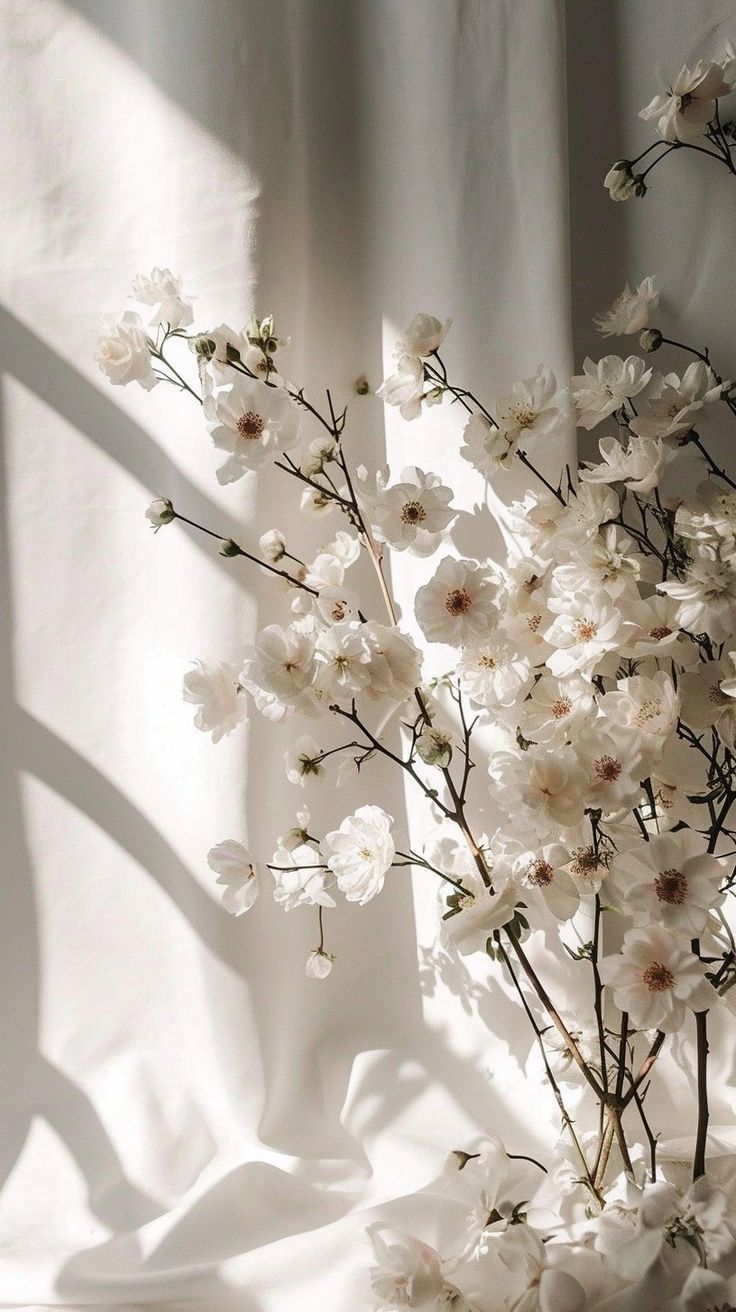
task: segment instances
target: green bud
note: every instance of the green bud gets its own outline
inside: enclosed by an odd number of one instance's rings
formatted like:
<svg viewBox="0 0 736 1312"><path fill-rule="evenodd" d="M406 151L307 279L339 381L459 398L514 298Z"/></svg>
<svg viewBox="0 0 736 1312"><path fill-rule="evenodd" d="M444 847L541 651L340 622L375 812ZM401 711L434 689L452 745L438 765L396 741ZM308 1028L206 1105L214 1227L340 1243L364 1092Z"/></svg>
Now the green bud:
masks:
<svg viewBox="0 0 736 1312"><path fill-rule="evenodd" d="M656 329L645 329L641 334L639 340L640 348L645 352L650 353L659 349L663 341L663 337L660 331Z"/></svg>
<svg viewBox="0 0 736 1312"><path fill-rule="evenodd" d="M231 539L227 539L222 541L219 551L220 554L225 557L235 557L242 554L239 546Z"/></svg>

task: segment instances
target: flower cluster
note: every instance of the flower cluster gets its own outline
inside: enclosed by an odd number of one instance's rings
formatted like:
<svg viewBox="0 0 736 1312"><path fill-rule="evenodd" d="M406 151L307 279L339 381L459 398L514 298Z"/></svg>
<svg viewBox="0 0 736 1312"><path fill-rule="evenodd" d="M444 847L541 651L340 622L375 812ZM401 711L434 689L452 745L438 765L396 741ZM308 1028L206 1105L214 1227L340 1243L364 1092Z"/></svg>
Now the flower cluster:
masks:
<svg viewBox="0 0 736 1312"><path fill-rule="evenodd" d="M461 556L453 541L453 492L435 472L412 465L371 472L350 460L346 410L315 402L281 372L284 348L271 318L195 332L178 277L158 269L133 284L136 299L155 310L148 328L130 311L104 333L97 359L112 383L167 381L198 400L223 485L275 465L316 524L329 523L318 550L304 551L293 528L273 527L255 544L241 545L195 523L162 496L146 512L154 529L182 520L218 539L223 556L251 562L274 581L281 610L246 649L217 662L195 661L183 681L197 727L216 742L256 714L289 727L283 772L296 800L284 832L255 856L235 838L220 842L208 854L226 910L241 916L267 888L279 907L315 916L317 941L305 964L309 979L325 980L339 955L328 947L329 914L340 898L362 907L408 866L437 881L439 958L490 957L500 986L517 997L561 1122L561 1143L544 1164L490 1140L453 1156L437 1188L439 1245L373 1225L373 1290L381 1309L533 1310L728 1309L736 1295L736 1215L732 1195L708 1174L709 1016L716 1009L726 1021L736 976L736 945L729 918L736 873L736 482L714 457L704 433L734 420L736 393L705 352L676 342L649 321L659 305L653 277L625 290L596 323L606 338L640 334L640 352L584 360L581 373L560 381L544 365L484 400L451 378L443 355L450 322L419 313L396 344L396 363L377 396L415 422L429 405L443 407L463 460L502 488L505 471L521 464L529 473L530 490L507 505L508 549L505 560ZM670 150L705 135L731 155L717 105L734 81L736 56L686 70L644 112ZM309 816L310 791L359 780L369 795L376 762L398 771L426 806L423 842L415 844L382 808L367 800L324 832ZM694 1066L693 1138L688 1166L661 1161L645 1092L664 1065L660 1053ZM399 619L384 561L392 552L413 554L424 572L411 615ZM597 434L599 457L547 478L549 445L576 428ZM553 985L538 974L536 941L549 928L560 948ZM589 998L574 1020L550 995L563 979L566 993ZM353 581L362 557L375 572L372 595ZM189 346L190 376L166 354L178 342ZM490 834L481 823L489 798L503 820ZM648 357L663 347L671 353L667 372L655 370ZM607 183L620 198L627 171L618 165Z"/></svg>

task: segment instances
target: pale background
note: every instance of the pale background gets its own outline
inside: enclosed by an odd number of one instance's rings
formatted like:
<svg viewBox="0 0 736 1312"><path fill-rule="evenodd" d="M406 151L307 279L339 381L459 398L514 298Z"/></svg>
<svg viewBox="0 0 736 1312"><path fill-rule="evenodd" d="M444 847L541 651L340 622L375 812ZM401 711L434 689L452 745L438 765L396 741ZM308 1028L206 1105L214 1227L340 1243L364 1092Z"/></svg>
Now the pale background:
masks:
<svg viewBox="0 0 736 1312"><path fill-rule="evenodd" d="M303 797L283 780L280 761L291 731L258 723L215 748L194 730L179 688L189 658L232 659L275 611L265 583L177 527L152 536L142 514L152 494L169 495L183 512L247 543L280 521L285 490L269 476L218 489L213 454L195 406L172 391L111 390L92 362L99 315L124 309L131 276L161 263L183 274L202 326L273 310L290 345L290 377L348 400L359 373L378 385L396 333L418 308L456 318L446 354L458 373L488 397L544 360L562 375L587 352L604 353L588 321L630 279L657 274L674 334L709 343L725 374L732 370L734 181L708 161L688 157L658 172L646 202L613 206L601 185L609 163L652 139L635 112L655 93L655 66L671 68L735 35L730 5L700 0L154 0L5 0L0 7L2 272L3 598L1 676L5 726L1 1093L0 1306L166 1307L181 1301L210 1312L346 1312L369 1307L362 1229L380 1203L410 1224L416 1204L395 1202L432 1181L447 1151L483 1128L530 1152L554 1141L552 1108L521 1075L530 1043L503 991L462 1004L457 970L437 986L430 964L435 894L399 871L376 903L331 916L329 945L339 960L328 983L306 982L303 961L314 940L314 917L264 903L237 922L220 910L205 856L214 841L237 836L265 855ZM436 411L423 426L386 422L379 401L355 397L350 442L357 458L437 469L472 511L479 491L457 454L458 416ZM319 823L334 823L358 800L380 802L407 826L396 781L375 770L355 793L316 804ZM457 549L499 540L488 512L460 521ZM402 562L394 577L404 604L432 565ZM675 1090L661 1105L662 1128L688 1130L674 1121Z"/></svg>

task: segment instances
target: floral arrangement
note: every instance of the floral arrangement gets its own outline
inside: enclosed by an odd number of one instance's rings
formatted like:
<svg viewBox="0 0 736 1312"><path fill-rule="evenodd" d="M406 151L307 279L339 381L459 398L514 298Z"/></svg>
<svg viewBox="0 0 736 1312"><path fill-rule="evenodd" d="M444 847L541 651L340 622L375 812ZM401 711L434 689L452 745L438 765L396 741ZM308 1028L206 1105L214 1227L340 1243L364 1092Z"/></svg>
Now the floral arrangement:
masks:
<svg viewBox="0 0 736 1312"><path fill-rule="evenodd" d="M736 416L736 388L717 373L708 353L674 340L649 322L659 300L652 277L625 291L597 323L604 336L638 334L641 353L590 360L562 387L546 367L485 402L452 376L443 351L450 323L419 313L396 344L396 366L377 394L410 422L436 404L463 414L462 457L487 481L521 462L534 486L508 507L509 547L506 561L460 558L445 545L455 514L452 489L417 466L370 473L351 461L347 408L312 400L281 371L284 349L271 318L195 332L179 278L159 268L134 283L134 297L154 312L149 324L131 311L105 330L96 359L113 384L171 382L196 401L221 462L216 478L227 485L271 462L297 486L305 514L334 515L327 543L310 560L277 528L250 549L195 523L220 542L221 554L250 561L275 579L283 614L259 633L237 664L196 662L183 681L197 727L217 742L255 712L277 723L299 714L312 726L285 753L285 778L306 790L360 774L370 790L369 762L382 760L411 782L435 822L419 851L397 834L393 819L370 801L319 834L303 809L267 861L230 839L208 853L226 909L240 916L266 887L283 908L316 911L317 939L305 972L321 980L334 968L325 925L337 898L365 905L397 867L417 866L438 880L438 938L448 954L486 954L516 1000L560 1116L560 1143L548 1162L508 1151L492 1136L453 1154L435 1191L437 1247L378 1223L369 1232L375 1260L371 1278L377 1306L483 1312L667 1309L727 1312L736 1300L736 1219L732 1181L709 1137L709 1032L729 1022L736 947L726 914L736 875L736 480L712 455L704 430ZM736 77L736 58L730 49L722 61L686 69L641 114L656 121L663 155L687 147L720 159L732 172L733 128L722 124L718 105ZM660 1127L651 1124L649 1091L667 1060L693 1072L692 1150L660 1161ZM384 564L391 552L408 552L429 562L415 601L416 642L398 614ZM550 479L542 453L573 424L588 431L604 426L599 459ZM555 999L540 965L539 940L549 930L566 996L587 997L572 1017ZM621 160L605 178L614 199L644 194L646 173ZM376 571L374 597L360 598L347 580L361 555ZM162 497L146 511L154 529L188 517ZM478 806L488 796L507 818L494 834L482 832ZM647 360L663 346L679 354L684 367L661 376ZM423 671L428 651L440 652L446 671L429 679ZM171 363L171 349L186 343L197 369Z"/></svg>

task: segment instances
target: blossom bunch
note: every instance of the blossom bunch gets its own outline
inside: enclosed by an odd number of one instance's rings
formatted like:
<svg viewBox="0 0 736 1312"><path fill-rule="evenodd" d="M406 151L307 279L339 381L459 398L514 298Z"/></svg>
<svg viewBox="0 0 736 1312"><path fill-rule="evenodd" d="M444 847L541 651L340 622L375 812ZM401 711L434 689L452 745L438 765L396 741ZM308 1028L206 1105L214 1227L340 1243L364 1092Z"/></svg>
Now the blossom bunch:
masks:
<svg viewBox="0 0 736 1312"><path fill-rule="evenodd" d="M370 1231L376 1306L474 1312L729 1308L736 1295L736 1216L732 1189L709 1171L709 1018L729 1019L736 958L730 911L736 876L736 481L712 452L709 434L735 420L736 392L705 351L677 342L650 321L659 304L654 277L626 289L596 322L606 338L640 334L639 352L584 360L580 373L561 381L543 364L483 400L452 374L444 352L451 321L419 313L396 343L395 362L377 396L418 427L427 406L441 406L461 457L501 493L507 470L522 464L530 490L506 505L507 558L462 555L453 542L454 493L435 472L410 464L370 472L351 457L347 407L318 403L288 379L273 318L195 331L179 278L156 269L133 285L138 302L155 308L151 324L129 311L103 335L97 360L113 384L168 382L197 400L224 486L272 464L294 488L304 514L329 524L318 549L304 550L289 522L245 546L196 523L162 496L146 512L155 530L180 520L217 538L223 555L255 564L275 582L279 612L246 650L195 662L183 679L196 727L218 741L255 715L290 726L283 770L297 800L284 833L255 855L237 838L218 842L208 855L226 910L241 916L268 889L279 907L315 915L316 942L305 964L308 977L325 981L340 953L326 931L338 899L363 906L409 866L437 880L440 955L491 959L491 984L515 997L560 1122L561 1141L544 1163L489 1138L453 1153L436 1189L438 1246L377 1224ZM711 133L736 65L730 52L722 62L684 71L644 113L671 148ZM358 780L369 796L378 762L398 772L424 803L427 823L418 844L370 799L321 832L307 809L311 792ZM668 1059L695 1066L691 1145L688 1162L663 1160L645 1097ZM417 556L425 572L410 614L399 616L386 566L393 551ZM597 437L599 455L551 476L551 456L576 428ZM551 929L559 950L553 986L540 967L539 940ZM588 997L575 1019L552 995L564 980L564 994ZM367 596L353 581L361 557L371 564L376 584ZM651 356L662 348L671 354L667 372L655 369ZM170 349L186 343L191 361L172 364Z"/></svg>

